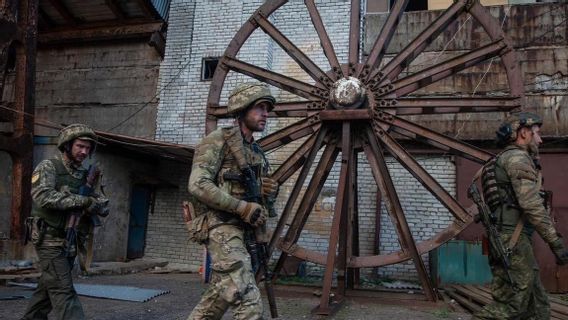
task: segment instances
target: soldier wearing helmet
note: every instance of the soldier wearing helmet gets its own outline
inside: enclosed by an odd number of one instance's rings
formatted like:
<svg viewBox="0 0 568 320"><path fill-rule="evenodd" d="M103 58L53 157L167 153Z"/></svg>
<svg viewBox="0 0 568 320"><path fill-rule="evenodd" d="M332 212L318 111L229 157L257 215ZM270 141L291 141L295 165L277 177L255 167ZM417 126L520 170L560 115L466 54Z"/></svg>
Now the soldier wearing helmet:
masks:
<svg viewBox="0 0 568 320"><path fill-rule="evenodd" d="M66 223L70 213L76 210L83 210L88 215L100 215L107 214L108 199L100 192L96 192L91 196L85 196L78 194L79 188L85 185L87 170L83 165L84 160L93 154L97 141L97 137L91 128L82 124L72 124L62 129L59 133L57 147L61 153L57 156L51 159L41 161L33 172L31 193L33 202L32 209L32 219L28 222L31 230L31 238L36 250L42 272L38 285L31 299L26 312L22 319L47 319L48 315L52 310L56 319L85 319L83 309L73 286L71 272L78 249L74 247L71 252L65 251ZM82 237L86 237L93 230L86 225L90 219L81 218L79 226L79 249L82 249ZM100 190L100 186L94 186L96 191Z"/></svg>
<svg viewBox="0 0 568 320"><path fill-rule="evenodd" d="M474 315L473 319L550 319L550 305L545 291L541 283L537 264L533 251L531 236L535 230L550 247L556 258L557 264L562 265L568 263L568 253L565 248L562 237L557 233L541 196L542 179L538 162L538 147L542 142L540 131L543 121L538 115L527 112L519 112L511 115L502 123L496 133L497 142L505 147L503 151L485 165L481 171L481 179L485 201L495 217L496 226L500 233L500 238L510 251L509 257L510 265L508 269L513 282L508 280L504 266L490 255L490 263L493 275L492 289L493 303L486 306Z"/></svg>
<svg viewBox="0 0 568 320"><path fill-rule="evenodd" d="M263 228L266 222L270 205L269 199L274 199L278 190L278 183L268 177L269 165L264 153L253 137L253 133L263 131L266 125L268 114L274 107L275 99L266 85L255 83L246 83L238 86L231 92L228 102L228 111L236 117L235 126L218 129L205 137L197 147L189 180L188 189L193 198L192 202L196 208L204 208L197 211L191 224L194 231L201 231L202 237L191 237L195 240L206 245L212 261L212 282L199 303L193 310L188 319L220 319L228 308L233 308L234 319L262 319L263 309L259 290L256 285L250 258L244 243L245 228ZM259 203L247 199L247 192L243 172L247 168L253 170L260 186L263 200Z"/></svg>

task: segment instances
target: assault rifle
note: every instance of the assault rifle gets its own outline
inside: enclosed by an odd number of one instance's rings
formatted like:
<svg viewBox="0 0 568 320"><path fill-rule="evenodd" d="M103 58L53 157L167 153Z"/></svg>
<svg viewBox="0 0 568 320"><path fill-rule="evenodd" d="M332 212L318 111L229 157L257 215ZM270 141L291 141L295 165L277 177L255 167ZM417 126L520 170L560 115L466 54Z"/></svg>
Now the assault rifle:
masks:
<svg viewBox="0 0 568 320"><path fill-rule="evenodd" d="M263 272L265 288L269 304L271 317L276 319L278 316L277 309L272 282L272 276L269 271L268 265L269 259L269 251L267 247L267 243L259 243L256 238L256 230L250 226L247 226L245 230L245 245L251 257L251 262L255 275L257 271ZM255 173L249 165L248 167L241 169L242 175L241 183L244 185L248 195L242 200L262 204L262 198L259 185L257 181ZM265 228L265 226L261 226L256 229Z"/></svg>
<svg viewBox="0 0 568 320"><path fill-rule="evenodd" d="M510 262L509 257L511 253L510 248L506 248L499 237L499 232L496 227L496 218L482 199L479 191L476 185L473 182L468 189L468 198L476 204L479 212L475 219L476 223L481 221L486 231L489 242L490 250L490 254L493 258L501 263L506 273L509 283L514 287L516 286L509 271L510 267Z"/></svg>
<svg viewBox="0 0 568 320"><path fill-rule="evenodd" d="M84 209L78 209L71 212L67 220L65 232L66 232L65 244L64 251L66 256L69 257L75 256L76 253L78 226L84 211ZM95 187L100 177L101 171L96 165L90 165L88 171L85 184L80 187L78 194L84 196L89 196L93 195ZM102 225L97 215L91 215L90 219L94 227ZM104 208L106 212L101 213L102 216L108 214L108 208Z"/></svg>

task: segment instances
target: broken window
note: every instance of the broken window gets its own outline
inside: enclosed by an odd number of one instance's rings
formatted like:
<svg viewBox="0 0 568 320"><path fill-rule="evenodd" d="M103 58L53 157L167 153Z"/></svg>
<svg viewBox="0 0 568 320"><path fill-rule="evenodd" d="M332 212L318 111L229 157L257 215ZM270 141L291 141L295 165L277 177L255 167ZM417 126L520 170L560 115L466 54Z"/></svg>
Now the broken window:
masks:
<svg viewBox="0 0 568 320"><path fill-rule="evenodd" d="M213 75L217 66L219 62L219 57L210 57L206 58L203 58L202 63L201 81L211 80L213 77Z"/></svg>

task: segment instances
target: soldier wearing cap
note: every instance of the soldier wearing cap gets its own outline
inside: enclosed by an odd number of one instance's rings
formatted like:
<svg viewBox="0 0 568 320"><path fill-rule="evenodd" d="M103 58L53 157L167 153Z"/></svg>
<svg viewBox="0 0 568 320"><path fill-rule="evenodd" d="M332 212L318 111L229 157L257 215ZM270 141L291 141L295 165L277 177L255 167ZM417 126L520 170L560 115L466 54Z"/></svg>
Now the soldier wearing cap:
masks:
<svg viewBox="0 0 568 320"><path fill-rule="evenodd" d="M542 179L538 162L538 148L542 141L540 134L542 120L538 115L527 112L519 112L509 116L496 132L498 144L505 146L504 150L482 168L481 179L485 201L494 215L496 226L500 233L500 238L510 251L508 258L510 264L509 271L512 281L508 278L504 266L489 254L489 260L493 275L492 286L493 302L474 314L473 319L550 319L550 305L545 291L540 280L538 266L533 251L531 237L535 230L550 247L556 258L557 263L562 265L568 262L568 255L561 237L556 231L550 218L540 193L542 184Z"/></svg>
<svg viewBox="0 0 568 320"><path fill-rule="evenodd" d="M60 152L59 156L40 162L33 172L31 194L33 199L31 226L32 231L31 239L35 246L41 270L41 275L36 289L31 299L26 312L22 319L48 319L48 314L53 310L54 319L85 319L82 307L74 288L71 273L74 263L77 247L71 252L65 251L66 223L70 212L77 210L84 210L87 215L108 214L108 198L98 193L90 197L79 195L78 190L86 181L87 169L83 167L83 161L92 155L96 147L97 137L91 128L82 124L72 124L62 129L59 134L57 146ZM79 229L86 230L80 223ZM100 188L96 185L95 190Z"/></svg>
<svg viewBox="0 0 568 320"><path fill-rule="evenodd" d="M189 193L199 202L205 205L206 210L200 217L205 218L206 238L201 240L206 245L212 261L212 281L199 303L193 310L188 319L220 319L228 308L232 308L234 319L262 319L263 311L262 301L251 266L251 260L244 243L244 228L248 226L257 227L264 226L268 215L267 201L261 204L245 200L246 189L241 180L234 178L241 176L243 166L248 166L254 170L261 186L263 199L273 198L278 191L278 183L267 177L269 166L263 151L253 138L253 132L262 132L266 126L268 114L273 108L275 100L266 85L255 83L247 83L237 86L230 95L228 103L228 111L236 117L236 126L218 129L205 137L196 149L188 186Z"/></svg>

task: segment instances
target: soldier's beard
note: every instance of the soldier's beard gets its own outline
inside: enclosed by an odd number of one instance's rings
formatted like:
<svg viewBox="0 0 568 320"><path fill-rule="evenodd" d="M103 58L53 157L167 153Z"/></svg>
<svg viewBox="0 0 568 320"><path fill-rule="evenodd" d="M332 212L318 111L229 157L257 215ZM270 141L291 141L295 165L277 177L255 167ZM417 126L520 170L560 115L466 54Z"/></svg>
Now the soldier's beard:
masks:
<svg viewBox="0 0 568 320"><path fill-rule="evenodd" d="M538 157L539 151L538 145L533 139L527 146L527 150L531 156L536 157Z"/></svg>

